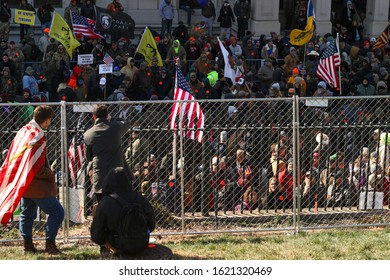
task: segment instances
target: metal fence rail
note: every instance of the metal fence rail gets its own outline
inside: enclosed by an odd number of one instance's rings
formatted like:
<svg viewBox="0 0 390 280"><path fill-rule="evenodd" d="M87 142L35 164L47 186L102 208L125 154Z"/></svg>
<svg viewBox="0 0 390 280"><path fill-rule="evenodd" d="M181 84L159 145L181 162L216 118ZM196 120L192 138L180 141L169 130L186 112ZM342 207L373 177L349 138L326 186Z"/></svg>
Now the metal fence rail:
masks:
<svg viewBox="0 0 390 280"><path fill-rule="evenodd" d="M123 153L135 176L135 187L151 200L157 214L157 234L182 234L288 230L295 231L317 228L348 227L390 224L389 206L390 176L389 132L388 97L356 98L305 98L293 97L276 99L250 99L199 101L205 116L202 144L187 137L196 133L196 127L189 126L185 116L184 123L176 133L169 128L172 101L154 102L116 102L108 103L111 118L131 122L132 126L122 140ZM56 116L47 132L48 157L56 176L59 189L59 198L66 211L66 219L60 232L64 238L88 237L92 209L90 170L87 161L76 173L78 179L72 180L68 167L68 150L74 137L81 134L93 125L92 110L94 103L52 103ZM2 115L0 147L3 151L9 146L17 130L31 119L32 106L37 104L1 104ZM0 228L0 241L19 239L17 210L8 226ZM35 230L44 236L44 216L39 214Z"/></svg>

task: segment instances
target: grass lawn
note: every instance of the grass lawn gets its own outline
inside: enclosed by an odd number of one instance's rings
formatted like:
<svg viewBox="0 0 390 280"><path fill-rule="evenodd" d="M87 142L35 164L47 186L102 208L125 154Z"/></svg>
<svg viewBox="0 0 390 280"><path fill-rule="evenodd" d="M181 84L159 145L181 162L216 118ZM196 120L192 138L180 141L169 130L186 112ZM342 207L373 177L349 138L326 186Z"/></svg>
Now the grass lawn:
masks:
<svg viewBox="0 0 390 280"><path fill-rule="evenodd" d="M143 255L122 257L113 255L110 259L135 259L206 260L256 260L260 259L269 260L390 260L390 227L386 228L364 229L340 229L320 231L304 232L294 235L285 233L259 234L227 234L204 236L157 236L156 248L149 248ZM43 253L32 255L23 255L22 245L18 243L0 243L0 259L15 260L45 260L49 259L70 260L87 260L100 259L99 248L88 240L82 239L80 240L71 240L66 244L59 243L59 247L65 253L60 256L47 256ZM43 251L44 241L37 241L36 244L39 250Z"/></svg>

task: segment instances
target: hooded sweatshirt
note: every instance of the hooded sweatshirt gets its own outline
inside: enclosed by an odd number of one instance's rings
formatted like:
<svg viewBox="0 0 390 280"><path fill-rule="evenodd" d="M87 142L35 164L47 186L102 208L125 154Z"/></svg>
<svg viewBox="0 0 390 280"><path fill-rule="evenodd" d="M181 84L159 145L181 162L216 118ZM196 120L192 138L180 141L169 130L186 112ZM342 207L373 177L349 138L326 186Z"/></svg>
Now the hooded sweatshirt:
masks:
<svg viewBox="0 0 390 280"><path fill-rule="evenodd" d="M133 190L132 184L133 180L132 174L128 174L123 167L116 167L109 171L103 182L103 194L105 195L99 203L91 227L91 238L96 244L103 245L107 242L115 248L120 249L115 237L121 216L122 205L108 194L115 193L128 202L136 201L140 203L146 215L148 227L151 233L155 227L155 217L153 209L151 205L143 195L137 191Z"/></svg>

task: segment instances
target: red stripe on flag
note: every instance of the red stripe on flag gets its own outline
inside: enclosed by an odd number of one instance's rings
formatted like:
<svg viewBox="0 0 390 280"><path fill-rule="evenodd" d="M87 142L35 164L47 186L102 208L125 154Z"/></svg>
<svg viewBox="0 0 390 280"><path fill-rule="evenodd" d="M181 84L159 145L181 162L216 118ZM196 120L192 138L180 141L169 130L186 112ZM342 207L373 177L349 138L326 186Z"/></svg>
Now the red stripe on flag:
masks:
<svg viewBox="0 0 390 280"><path fill-rule="evenodd" d="M46 160L46 141L42 130L36 128L37 124L32 120L28 125L24 126L16 135L10 147L9 152L5 161L0 169L0 216L1 224L6 225L11 217L24 193L37 173L42 167Z"/></svg>

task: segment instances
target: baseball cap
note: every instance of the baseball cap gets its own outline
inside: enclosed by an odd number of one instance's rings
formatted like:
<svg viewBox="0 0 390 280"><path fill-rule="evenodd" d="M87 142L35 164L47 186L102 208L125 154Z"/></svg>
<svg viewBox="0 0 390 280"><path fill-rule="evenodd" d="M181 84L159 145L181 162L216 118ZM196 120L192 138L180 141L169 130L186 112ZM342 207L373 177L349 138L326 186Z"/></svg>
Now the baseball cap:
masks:
<svg viewBox="0 0 390 280"><path fill-rule="evenodd" d="M279 83L275 83L273 84L272 84L271 88L279 91L280 90L280 86Z"/></svg>
<svg viewBox="0 0 390 280"><path fill-rule="evenodd" d="M101 78L99 84L101 85L105 85L106 83L106 78L102 77L104 78Z"/></svg>

